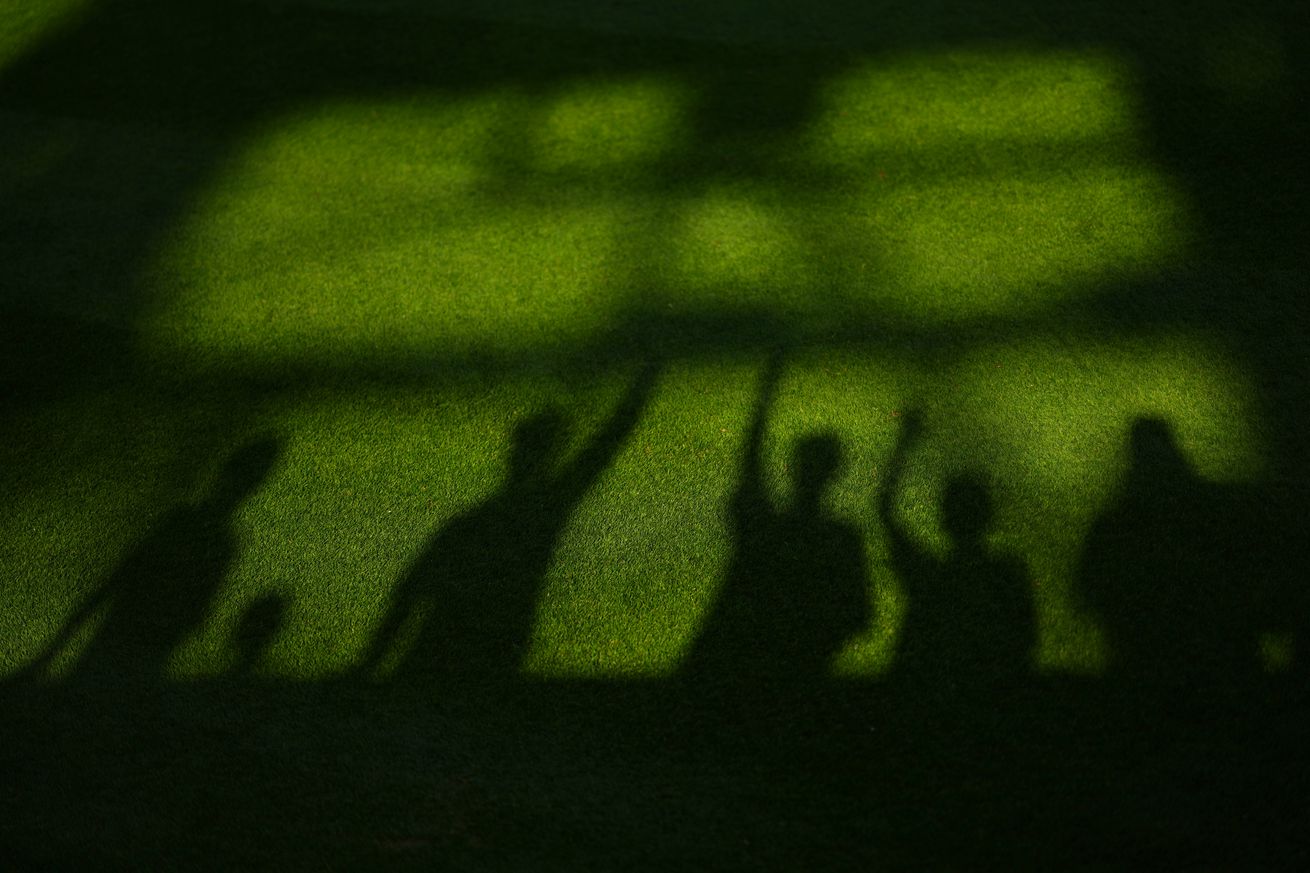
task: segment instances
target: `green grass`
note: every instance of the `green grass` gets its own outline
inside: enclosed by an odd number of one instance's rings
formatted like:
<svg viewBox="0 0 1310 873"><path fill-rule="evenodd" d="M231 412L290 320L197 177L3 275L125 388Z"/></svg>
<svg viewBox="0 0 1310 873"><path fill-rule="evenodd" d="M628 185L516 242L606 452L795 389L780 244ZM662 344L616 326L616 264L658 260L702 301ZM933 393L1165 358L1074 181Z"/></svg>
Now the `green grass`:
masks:
<svg viewBox="0 0 1310 873"><path fill-rule="evenodd" d="M162 859L168 866L446 863L453 867L602 866L625 863L716 866L999 864L1017 857L985 828L1039 832L1033 858L1102 867L1175 855L1209 865L1284 865L1304 850L1281 822L1306 771L1296 744L1310 619L1298 530L1306 505L1306 173L1295 157L1308 71L1295 49L1308 24L1296 4L1160 6L1007 3L926 11L861 5L502 3L61 3L0 5L0 579L0 666L21 773L0 846L33 866ZM756 417L763 414L760 519L793 500L796 445L829 434L844 451L822 515L859 532L869 614L809 688L765 693L730 670L701 677L686 668L747 547L732 512ZM976 699L966 663L951 677L914 672L910 651L931 597L902 576L881 495L924 555L951 557L943 496L960 476L985 483L995 504L985 541L1021 561L1036 625L1023 679ZM376 658L392 609L428 562L487 588L469 607L517 660L509 675L457 669L418 691L400 677L419 617ZM508 530L471 529L457 549L440 532L507 488L515 428L550 408L568 425L551 470L600 451L574 502L510 510ZM754 639L818 639L823 619L780 610L725 642L743 676L769 657ZM232 454L263 439L277 444L276 463L234 498L220 499ZM1136 454L1129 435L1148 418L1169 423L1173 461ZM549 559L508 591L493 559L535 548ZM618 433L605 430L645 368L656 379ZM1234 656L1197 679L1195 644ZM138 655L97 646L115 633L136 634ZM1098 542L1121 583L1097 589ZM1187 780L1225 758L1194 803ZM938 605L968 629L967 595ZM759 409L774 356L781 367L773 400ZM426 621L436 628L442 597L425 595ZM763 545L788 560L806 541ZM1217 809L1230 795L1247 816Z"/></svg>

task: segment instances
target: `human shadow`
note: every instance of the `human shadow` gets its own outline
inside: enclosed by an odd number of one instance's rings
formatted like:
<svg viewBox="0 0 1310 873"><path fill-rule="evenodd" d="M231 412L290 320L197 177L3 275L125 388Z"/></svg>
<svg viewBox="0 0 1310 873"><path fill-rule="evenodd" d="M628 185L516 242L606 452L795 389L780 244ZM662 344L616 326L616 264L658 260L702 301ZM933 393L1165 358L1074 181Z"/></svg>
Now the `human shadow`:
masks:
<svg viewBox="0 0 1310 873"><path fill-rule="evenodd" d="M1211 696L1217 689L1236 691L1251 684L1259 673L1259 631L1271 580L1264 577L1267 531L1258 530L1258 513L1245 511L1252 496L1239 487L1209 482L1200 477L1185 458L1167 421L1140 417L1131 427L1128 468L1116 498L1093 526L1085 542L1078 577L1079 592L1104 628L1110 651L1110 670L1123 680L1156 693Z"/></svg>
<svg viewBox="0 0 1310 873"><path fill-rule="evenodd" d="M76 638L94 626L90 640L77 658L73 676L162 679L169 655L211 615L215 598L240 552L233 528L233 517L243 504L266 480L277 462L281 447L275 439L267 438L254 441L234 452L225 463L211 492L201 501L178 508L165 517L128 555L94 592L84 600L29 669L34 674L45 670Z"/></svg>
<svg viewBox="0 0 1310 873"><path fill-rule="evenodd" d="M147 850L162 866L372 868L404 864L461 868L763 869L896 867L1305 869L1305 710L1285 720L1259 708L1241 714L1251 736L1201 735L1170 771L1159 764L1170 753L1121 720L1125 673L1150 670L1148 646L1130 659L1123 620L1110 617L1114 675L1091 680L1036 676L1042 707L1003 715L1020 740L1004 750L955 737L927 755L921 709L908 702L934 686L831 683L857 713L813 730L851 792L823 791L825 771L791 745L766 751L706 720L685 722L660 683L519 682L511 688L529 702L502 722L483 709L454 722L439 706L407 706L394 687L332 682L257 687L248 704L221 687L160 681L151 689L176 701L166 718L144 719L119 694L67 695L61 687L27 688L4 711L0 851L17 868L100 868ZM21 126L45 116L99 121L7 212L10 299L45 301L64 287L113 298L130 327L167 301L149 294L148 270L252 132L323 102L388 100L433 90L457 97L570 87L589 78L667 77L703 94L699 139L690 159L647 181L659 192L739 180L721 172L762 169L737 144L758 133L777 136L793 119L808 124L800 98L765 105L784 87L809 80L826 87L833 50L743 64L716 41L669 47L612 36L570 38L567 31L476 26L436 16L340 15L319 5L96 3L14 71L5 71L4 100ZM1306 266L1307 178L1301 153L1310 114L1294 111L1308 92L1304 4L1050 4L1021 1L990 9L930 4L895 11L857 3L867 27L846 26L860 63L927 53L1011 48L1124 62L1141 91L1141 139L1195 212L1200 268L1208 283L1214 258ZM1027 328L1015 317L927 335L949 353L996 347L998 330L1060 342L1086 328L1113 342L1201 333L1236 351L1269 418L1277 470L1292 482L1289 509L1305 518L1307 376L1303 282L1270 283L1259 275L1207 309L1192 294L1129 283ZM141 366L166 368L125 339L40 317L50 339L5 350L12 410L62 400L67 390ZM1223 32L1250 13L1284 33L1282 98L1235 111L1216 86ZM716 363L779 341L770 332L697 318L669 338ZM296 371L294 360L249 370L256 391L281 391L290 371L305 373L298 389L346 393L392 358ZM809 791L755 807L778 767L806 768ZM891 337L876 311L852 341L885 351L923 343L918 334ZM479 822L474 801L450 787L464 766L502 811ZM182 144L142 148L140 138L95 131L200 129ZM990 819L938 815L943 798L966 790ZM941 848L967 829L1011 863L988 863L988 856ZM1157 546L1130 531L1113 551L1125 566ZM1265 553L1291 575L1307 566L1306 554L1289 544ZM684 765L677 756L695 735L714 735L710 754ZM386 378L429 378L435 368L401 359ZM47 432L9 426L17 441L37 442L69 423L55 415ZM442 362L442 371L496 373L476 357ZM954 763L972 753L990 756L994 776ZM517 182L512 158L491 174L506 192ZM247 779L233 778L233 747L247 754ZM25 825L30 838L15 856L11 833ZM832 12L806 8L796 31ZM627 337L605 360L631 361ZM45 693L58 717L34 719ZM1125 799L1143 811L1125 827ZM178 770L179 750L188 749L193 768ZM452 841L485 846L452 853Z"/></svg>
<svg viewBox="0 0 1310 873"><path fill-rule="evenodd" d="M253 600L237 623L234 659L226 676L178 683L155 674L137 686L0 685L0 770L11 790L0 793L0 850L29 867L103 867L107 853L135 851L142 828L168 862L212 858L215 869L253 866L481 869L804 869L820 857L833 869L936 867L949 869L1210 867L1300 870L1304 858L1305 714L1276 687L1227 719L1145 726L1120 674L1092 677L1033 673L1018 642L1032 633L1025 601L1012 590L983 629L966 624L990 585L1021 587L1022 569L981 545L990 523L981 486L951 485L944 506L953 550L926 576L902 575L911 602L899 661L888 679L829 678L827 664L871 608L851 581L864 573L844 563L859 537L820 506L837 464L834 439L798 451L796 498L780 510L765 501L760 448L777 380L776 364L760 393L734 509L739 536L729 578L681 677L668 681L489 676L486 670L514 670L526 641L527 615L508 612L539 597L539 576L502 576L534 535L512 495L552 501L587 490L581 472L555 492L545 487L561 442L537 438L537 419L525 422L516 463L532 461L534 488L513 473L476 525L443 527L398 594L393 627L420 621L401 674L425 677L467 671L465 686L367 681L358 674L295 680L257 669L287 618L287 602L275 595ZM649 389L638 382L586 449L602 469L632 427ZM898 442L883 513L897 496L919 428L913 418ZM469 646L485 645L494 661L468 666ZM1015 694L969 694L1003 689L987 679L1007 677L1019 686ZM929 673L924 661L939 650L955 656L928 662L954 674ZM459 626L443 609L449 599L471 625ZM458 552L467 533L484 550ZM546 510L567 519L571 507L552 502ZM471 574L455 557L486 562ZM534 561L550 552L532 539Z"/></svg>
<svg viewBox="0 0 1310 873"><path fill-rule="evenodd" d="M1228 850L1242 831L1275 833L1305 810L1305 699L1289 680L1261 663L1261 632L1288 619L1274 613L1278 586L1286 580L1286 544L1281 541L1274 488L1206 481L1187 459L1168 421L1143 416L1132 423L1127 440L1127 465L1118 489L1086 535L1075 579L1076 593L1102 630L1107 650L1105 672L1098 682L1102 713L1087 719L1084 743L1102 756L1101 803L1118 807L1120 818L1140 828L1190 828L1195 845ZM1258 852L1295 844L1285 833L1275 841L1250 844ZM1232 817L1240 809L1246 822Z"/></svg>
<svg viewBox="0 0 1310 873"><path fill-rule="evenodd" d="M369 673L394 667L394 677L509 677L517 674L528 648L543 581L560 536L579 502L614 458L634 428L653 388L657 368L645 367L609 418L572 460L560 465L566 443L567 421L555 411L537 414L520 423L514 433L507 477L499 491L479 505L454 518L435 533L396 588L391 605L361 665Z"/></svg>
<svg viewBox="0 0 1310 873"><path fill-rule="evenodd" d="M764 431L774 402L781 364L775 356L768 366L745 445L738 487L731 504L734 543L731 561L715 603L690 650L683 670L694 680L806 686L828 679L833 660L852 637L869 627L873 616L862 538L853 526L837 518L822 504L842 462L840 442L832 435L812 435L799 442L791 461L794 490L790 503L779 511L765 489L761 455Z"/></svg>
<svg viewBox="0 0 1310 873"><path fill-rule="evenodd" d="M959 476L948 482L941 504L942 523L950 544L945 558L934 556L914 538L894 512L894 498L902 489L907 457L921 430L917 415L908 415L890 461L887 482L878 497L878 513L885 530L891 566L906 594L908 604L894 666L895 673L928 693L949 696L996 692L998 684L1019 685L1031 675L1037 635L1030 574L1021 558L995 551L986 541L994 510L988 486L970 476Z"/></svg>

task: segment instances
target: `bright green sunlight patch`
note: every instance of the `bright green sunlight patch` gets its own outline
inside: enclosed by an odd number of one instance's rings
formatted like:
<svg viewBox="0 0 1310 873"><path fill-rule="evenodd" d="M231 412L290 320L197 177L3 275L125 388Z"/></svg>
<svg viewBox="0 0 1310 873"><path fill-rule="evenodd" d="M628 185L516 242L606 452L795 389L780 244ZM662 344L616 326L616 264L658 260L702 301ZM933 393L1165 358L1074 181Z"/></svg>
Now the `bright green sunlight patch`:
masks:
<svg viewBox="0 0 1310 873"><path fill-rule="evenodd" d="M149 331L162 348L198 348L247 361L377 353L520 353L584 342L620 312L654 294L674 307L768 310L821 323L884 316L920 323L1043 312L1107 279L1146 274L1181 251L1187 228L1177 194L1140 156L1129 77L1107 56L945 55L875 65L835 81L797 159L789 155L766 180L738 186L698 185L685 169L706 158L686 136L691 100L685 88L658 79L575 83L537 98L517 91L319 108L257 136L200 205L157 271L171 298ZM824 196L803 185L818 173L829 176Z"/></svg>
<svg viewBox="0 0 1310 873"><path fill-rule="evenodd" d="M1046 308L1106 278L1145 273L1181 253L1188 232L1180 198L1168 181L1143 160L1131 79L1113 56L958 53L878 62L834 81L827 92L825 108L809 137L812 160L842 174L846 212L868 236L870 250L860 259L878 265L861 273L867 294L902 315L919 320L948 320L982 314L1009 315Z"/></svg>

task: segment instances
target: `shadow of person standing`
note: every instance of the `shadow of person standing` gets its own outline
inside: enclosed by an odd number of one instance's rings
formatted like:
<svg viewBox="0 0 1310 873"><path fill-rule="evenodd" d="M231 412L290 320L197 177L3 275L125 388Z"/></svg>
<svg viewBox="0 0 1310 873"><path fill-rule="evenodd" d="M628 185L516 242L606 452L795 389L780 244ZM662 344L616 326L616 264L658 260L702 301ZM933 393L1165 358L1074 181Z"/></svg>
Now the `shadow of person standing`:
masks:
<svg viewBox="0 0 1310 873"><path fill-rule="evenodd" d="M935 822L943 852L984 859L993 848L986 836L1014 828L1013 808L1047 800L1028 780L1031 769L1031 741L1041 742L1042 730L1030 723L1037 629L1030 574L1022 558L995 550L988 542L994 512L990 488L970 475L950 478L940 499L940 521L947 540L946 553L939 556L917 541L893 509L896 496L903 495L907 458L921 433L917 414L907 415L890 460L886 483L877 497L877 513L882 523L890 567L904 592L906 605L887 688L893 703L887 749L907 790L930 800L928 809L907 808L899 827L913 833L926 814Z"/></svg>
<svg viewBox="0 0 1310 873"><path fill-rule="evenodd" d="M827 435L808 436L797 445L791 462L795 490L791 502L779 512L770 500L763 481L761 451L765 426L773 403L780 366L776 358L769 363L745 448L738 487L731 504L735 549L720 592L693 645L684 666L685 675L698 681L748 683L814 688L828 679L832 662L850 639L870 626L872 609L862 538L854 527L834 517L822 502L842 463L838 439Z"/></svg>
<svg viewBox="0 0 1310 873"><path fill-rule="evenodd" d="M763 830L738 834L743 843L765 844L807 839L805 816L840 795L858 804L867 788L843 743L831 741L848 730L852 716L868 731L831 674L833 662L849 641L870 626L872 609L863 539L856 528L833 515L824 502L843 461L840 442L828 434L807 436L798 443L788 463L794 489L789 502L778 508L767 491L762 459L763 437L773 409L781 363L776 356L767 365L743 450L737 487L729 505L733 550L721 587L682 665L678 686L689 715L683 717L683 749L689 749L701 781L709 793L722 797L746 821L769 823Z"/></svg>
<svg viewBox="0 0 1310 873"><path fill-rule="evenodd" d="M435 533L395 590L392 602L361 665L368 672L378 672L395 658L395 678L487 679L516 676L528 650L541 588L560 535L579 502L613 460L637 422L656 380L656 367L646 366L608 420L570 462L558 467L566 440L567 422L556 412L538 414L521 423L514 432L508 474L500 490L485 502L456 517Z"/></svg>
<svg viewBox="0 0 1310 873"><path fill-rule="evenodd" d="M1259 672L1259 614L1265 580L1253 578L1266 536L1251 526L1258 523L1241 490L1202 480L1183 456L1167 422L1144 417L1133 423L1129 440L1129 466L1116 499L1094 525L1085 542L1078 583L1083 597L1102 625L1110 646L1111 672L1132 684L1173 695L1212 695L1218 691L1233 692L1251 684Z"/></svg>
<svg viewBox="0 0 1310 873"><path fill-rule="evenodd" d="M910 414L893 453L886 487L880 492L878 508L887 539L890 561L908 601L894 668L897 676L910 681L926 696L970 695L974 690L994 695L998 683L1016 686L1031 677L1037 632L1030 577L1025 563L1017 557L996 552L986 541L993 514L992 498L986 485L969 477L956 477L947 484L941 504L942 524L950 544L947 556L939 559L916 541L893 512L893 495L901 489L908 452L919 435L918 417Z"/></svg>
<svg viewBox="0 0 1310 873"><path fill-rule="evenodd" d="M98 589L82 602L38 661L41 670L93 621L101 618L72 675L99 679L137 676L144 679L160 679L172 652L208 618L215 597L238 556L238 543L233 531L233 516L267 478L281 453L278 442L266 438L240 448L227 460L211 493L205 499L170 512L128 555Z"/></svg>
<svg viewBox="0 0 1310 873"><path fill-rule="evenodd" d="M1086 536L1077 582L1079 593L1101 626L1108 646L1107 703L1101 734L1114 740L1114 753L1100 769L1107 808L1114 808L1119 830L1158 834L1199 846L1222 845L1233 837L1235 820L1252 846L1302 833L1305 807L1305 708L1267 696L1271 688L1260 663L1260 630L1269 618L1267 598L1281 576L1278 528L1272 525L1264 487L1210 482L1199 476L1182 452L1168 422L1141 417L1132 424L1128 441L1128 466L1116 496Z"/></svg>

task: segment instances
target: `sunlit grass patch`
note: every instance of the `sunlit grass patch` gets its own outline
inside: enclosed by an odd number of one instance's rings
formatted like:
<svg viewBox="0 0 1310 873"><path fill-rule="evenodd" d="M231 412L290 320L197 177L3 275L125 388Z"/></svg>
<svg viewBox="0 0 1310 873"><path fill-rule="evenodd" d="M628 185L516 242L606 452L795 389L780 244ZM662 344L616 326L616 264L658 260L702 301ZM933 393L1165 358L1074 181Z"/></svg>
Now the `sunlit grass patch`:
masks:
<svg viewBox="0 0 1310 873"><path fill-rule="evenodd" d="M1110 54L1090 52L1047 52L1000 48L992 50L965 50L872 59L835 79L826 89L823 109L811 133L816 159L859 168L884 151L966 146L978 149L1016 145L1035 147L1101 145L1104 159L1123 155L1137 134L1138 119L1133 77L1120 59Z"/></svg>
<svg viewBox="0 0 1310 873"><path fill-rule="evenodd" d="M866 297L916 321L951 320L979 315L1018 315L1085 295L1096 282L1125 275L1144 275L1182 253L1190 233L1183 199L1172 184L1146 160L1132 77L1122 62L1110 55L1078 54L1068 56L998 51L880 60L840 77L827 88L823 110L806 137L813 160L840 174L845 196L834 198L868 237L866 258L877 265L864 273Z"/></svg>
<svg viewBox="0 0 1310 873"><path fill-rule="evenodd" d="M935 867L1128 866L1153 857L1218 868L1283 867L1303 855L1307 557L1310 373L1304 185L1295 157L1307 74L1296 4L920 4L570 0L0 0L0 839L16 867L348 868L601 869Z"/></svg>
<svg viewBox="0 0 1310 873"><path fill-rule="evenodd" d="M541 168L549 171L600 172L611 170L622 172L649 165L686 148L688 137L686 113L688 101L687 88L654 79L601 84L582 84L554 98L543 107L541 117L530 134L536 137L531 153Z"/></svg>
<svg viewBox="0 0 1310 873"><path fill-rule="evenodd" d="M542 94L507 88L474 97L442 96L320 107L260 132L201 201L154 274L166 297L147 334L161 348L202 348L220 357L265 360L425 350L505 354L585 342L634 305L768 311L814 323L886 316L925 325L978 317L1019 317L1089 295L1099 282L1149 275L1180 255L1189 234L1185 203L1143 156L1129 75L1112 56L995 52L883 60L840 77L828 88L817 120L792 135L796 150L764 174L732 183L696 179L695 168L712 156L689 133L696 92L672 79L581 80Z"/></svg>
<svg viewBox="0 0 1310 873"><path fill-rule="evenodd" d="M1080 541L1124 474L1123 445L1133 420L1154 415L1171 422L1197 475L1212 481L1251 482L1264 469L1252 385L1228 351L1201 335L1132 325L1115 341L1093 315L1097 296L1166 274L1190 240L1186 202L1144 155L1130 74L1112 55L980 51L870 60L835 78L821 94L818 116L766 147L741 143L740 167L695 135L698 89L674 76L582 77L544 87L324 103L255 129L194 204L142 281L152 298L139 334L150 361L206 388L174 408L151 392L90 405L83 413L109 432L129 429L112 404L158 416L161 448L116 471L113 457L94 460L115 522L74 511L48 537L37 532L64 498L45 492L18 501L11 522L26 553L53 555L55 541L83 543L59 559L63 583L38 596L35 570L10 594L15 617L51 603L46 631L168 512L205 492L185 456L209 466L255 431L277 434L284 454L274 474L230 519L239 547L208 619L170 658L174 678L216 677L242 664L270 676L316 679L357 670L399 586L437 533L502 488L513 426L545 408L563 405L575 451L604 417L636 362L664 355L659 385L632 433L568 518L542 585L524 671L539 677L667 676L677 672L714 602L734 548L730 511L762 357L782 349L784 374L763 447L768 492L778 507L790 501L789 454L806 435L829 434L841 443L845 465L827 500L833 515L862 531L874 621L830 666L844 677L877 677L894 667L907 597L888 562L885 532L874 508L905 414L923 413L928 429L895 502L928 553L948 551L938 516L943 488L956 473L974 473L996 490L998 511L989 541L1026 561L1040 628L1035 668L1094 672L1105 665L1103 643L1076 590ZM189 445L188 420L219 421L241 392L212 386L249 378L261 402L225 429ZM250 613L280 617L263 641L236 646ZM162 480L157 491L141 490L139 467ZM18 661L40 648L32 630Z"/></svg>

